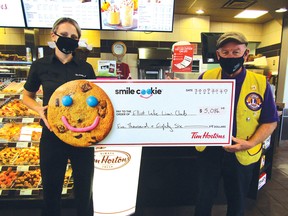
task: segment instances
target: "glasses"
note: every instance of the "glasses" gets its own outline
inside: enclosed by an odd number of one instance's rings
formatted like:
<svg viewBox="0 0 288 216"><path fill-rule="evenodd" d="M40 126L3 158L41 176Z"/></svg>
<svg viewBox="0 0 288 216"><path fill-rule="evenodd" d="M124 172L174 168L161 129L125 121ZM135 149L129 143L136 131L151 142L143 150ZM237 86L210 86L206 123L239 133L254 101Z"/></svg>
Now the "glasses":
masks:
<svg viewBox="0 0 288 216"><path fill-rule="evenodd" d="M54 34L60 37L62 36L63 37L70 38L74 40L79 40L79 38L75 35L73 34L69 37L68 33L64 32L66 33L60 33L60 35L55 32L54 33Z"/></svg>
<svg viewBox="0 0 288 216"><path fill-rule="evenodd" d="M244 54L246 50L243 52L243 51L239 49L230 51L221 49L218 49L217 51L220 55L222 57L233 56L238 57L242 57Z"/></svg>

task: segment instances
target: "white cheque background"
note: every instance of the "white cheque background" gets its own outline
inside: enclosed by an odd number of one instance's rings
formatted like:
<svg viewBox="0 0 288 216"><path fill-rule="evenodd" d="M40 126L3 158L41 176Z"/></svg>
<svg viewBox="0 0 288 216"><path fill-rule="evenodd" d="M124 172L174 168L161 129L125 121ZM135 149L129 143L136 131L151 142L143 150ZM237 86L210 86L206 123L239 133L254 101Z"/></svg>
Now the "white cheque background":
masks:
<svg viewBox="0 0 288 216"><path fill-rule="evenodd" d="M100 144L123 145L129 145L131 144L144 146L149 145L167 146L172 145L230 145L233 121L234 92L235 84L233 80L182 80L178 81L174 80L139 80L125 82L121 81L101 81L93 80L93 82L99 86L107 93L111 100L114 108L114 121L112 129L109 134ZM148 90L146 89L155 90L150 98L143 98L149 95L132 94L133 90L139 92ZM120 90L126 93L120 94L114 93Z"/></svg>

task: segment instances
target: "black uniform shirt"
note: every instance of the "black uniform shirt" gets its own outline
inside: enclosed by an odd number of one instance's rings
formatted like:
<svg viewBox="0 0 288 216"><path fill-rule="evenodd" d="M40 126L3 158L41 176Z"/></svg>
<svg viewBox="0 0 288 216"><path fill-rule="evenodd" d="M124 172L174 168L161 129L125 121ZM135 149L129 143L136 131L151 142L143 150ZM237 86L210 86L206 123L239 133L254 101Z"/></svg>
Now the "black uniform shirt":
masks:
<svg viewBox="0 0 288 216"><path fill-rule="evenodd" d="M93 69L91 65L85 61L81 60L74 56L72 60L68 63L64 64L58 60L58 58L54 55L49 55L36 61L32 63L26 82L24 86L25 89L30 92L37 92L42 84L43 94L43 106L47 105L51 96L56 89L61 85L69 81L80 79L95 79L96 77Z"/></svg>

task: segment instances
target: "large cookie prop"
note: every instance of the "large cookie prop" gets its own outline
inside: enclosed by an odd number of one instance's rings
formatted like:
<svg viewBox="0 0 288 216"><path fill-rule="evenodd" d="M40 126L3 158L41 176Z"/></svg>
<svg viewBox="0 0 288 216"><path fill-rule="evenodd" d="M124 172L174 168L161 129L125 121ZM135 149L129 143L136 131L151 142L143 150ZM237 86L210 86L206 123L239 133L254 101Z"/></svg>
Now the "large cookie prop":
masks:
<svg viewBox="0 0 288 216"><path fill-rule="evenodd" d="M54 133L63 141L73 146L82 147L88 146L96 144L105 138L111 130L114 118L114 111L113 106L107 94L97 85L85 80L74 80L61 85L52 95L49 101L48 106L47 119Z"/></svg>

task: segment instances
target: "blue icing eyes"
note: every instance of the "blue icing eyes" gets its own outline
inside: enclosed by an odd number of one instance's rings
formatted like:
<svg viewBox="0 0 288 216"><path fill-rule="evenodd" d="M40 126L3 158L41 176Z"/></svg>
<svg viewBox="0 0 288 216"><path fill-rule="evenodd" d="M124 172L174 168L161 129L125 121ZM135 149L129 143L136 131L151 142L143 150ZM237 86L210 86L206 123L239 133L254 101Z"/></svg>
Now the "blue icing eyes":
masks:
<svg viewBox="0 0 288 216"><path fill-rule="evenodd" d="M62 104L65 106L71 106L73 103L73 98L72 100L71 96L67 95L63 97L62 100Z"/></svg>
<svg viewBox="0 0 288 216"><path fill-rule="evenodd" d="M86 102L90 107L94 107L98 105L99 102L97 98L93 96L89 96L86 100ZM67 95L63 97L62 100L62 104L67 107L72 105L73 104L73 100L71 96Z"/></svg>
<svg viewBox="0 0 288 216"><path fill-rule="evenodd" d="M93 96L89 96L86 100L87 104L91 107L94 107L98 105L98 103L99 103L97 98Z"/></svg>

